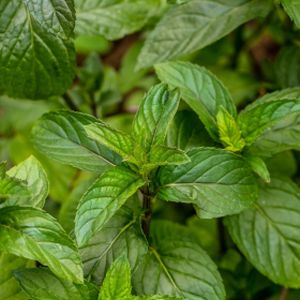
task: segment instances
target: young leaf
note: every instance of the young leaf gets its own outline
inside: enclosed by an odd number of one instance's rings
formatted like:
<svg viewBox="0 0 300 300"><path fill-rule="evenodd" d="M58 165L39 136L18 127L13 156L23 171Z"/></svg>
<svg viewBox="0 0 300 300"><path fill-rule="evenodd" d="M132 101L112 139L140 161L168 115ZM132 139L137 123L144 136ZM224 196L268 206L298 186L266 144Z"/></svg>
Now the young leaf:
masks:
<svg viewBox="0 0 300 300"><path fill-rule="evenodd" d="M263 142L264 134L272 133L273 130L276 135L276 130L280 130L280 133L283 134L282 130L292 129L294 123L295 124L295 119L299 116L300 110L300 101L294 100L282 99L284 100L277 100L265 102L261 102L254 105L250 106L240 113L239 118L239 123L242 134L248 146L252 145L254 143L259 139ZM280 140L278 140L278 144L285 144ZM289 135L286 139L290 139ZM284 136L281 138L285 139Z"/></svg>
<svg viewBox="0 0 300 300"><path fill-rule="evenodd" d="M265 181L265 182L270 183L270 174L265 163L260 157L249 155L244 155L244 156L250 165L253 171Z"/></svg>
<svg viewBox="0 0 300 300"><path fill-rule="evenodd" d="M89 115L81 113L66 111L58 111L45 114L37 123L32 130L33 142L37 149L51 158L59 162L70 165L85 170L98 173L104 169L108 164L113 165L121 162L121 158L117 155L113 153L103 145L88 138L85 131L84 126L94 123L96 119Z"/></svg>
<svg viewBox="0 0 300 300"><path fill-rule="evenodd" d="M25 300L29 299L21 289L18 283L15 279L13 275L13 271L19 268L30 267L34 267L34 262L9 254L1 253L0 256L0 265L1 269L0 276L0 299L11 300Z"/></svg>
<svg viewBox="0 0 300 300"><path fill-rule="evenodd" d="M130 265L128 260L125 256L121 256L113 262L113 263L106 274L105 278L101 287L99 295L98 300L106 300L123 299L128 299L131 295L131 272Z"/></svg>
<svg viewBox="0 0 300 300"><path fill-rule="evenodd" d="M299 13L300 6L299 2L296 0L281 0L281 3L286 12L289 16L295 23L298 28L300 28L300 11Z"/></svg>
<svg viewBox="0 0 300 300"><path fill-rule="evenodd" d="M74 244L54 218L45 212L39 209L26 207L11 206L0 209L0 252L9 253L22 257L38 261L42 264L47 265L53 273L62 278L76 282L81 283L83 279L83 275L80 258L76 248Z"/></svg>
<svg viewBox="0 0 300 300"><path fill-rule="evenodd" d="M133 1L97 1L75 0L75 4L77 13L77 19L75 31L78 35L100 35L109 40L116 40L121 38L142 28L147 23L150 18L156 14L159 9L160 4L160 0L149 0L145 1L141 0Z"/></svg>
<svg viewBox="0 0 300 300"><path fill-rule="evenodd" d="M225 147L225 149L233 152L237 152L242 150L245 145L245 140L241 137L241 133L238 125L235 119L221 106L217 114L217 123L220 139Z"/></svg>
<svg viewBox="0 0 300 300"><path fill-rule="evenodd" d="M31 197L31 194L29 190L24 183L17 179L6 176L5 178L1 179L0 180L0 200L8 199L12 199L12 201L23 202L27 200L27 199Z"/></svg>
<svg viewBox="0 0 300 300"><path fill-rule="evenodd" d="M72 283L72 282L58 277L45 268L37 268L33 269L19 269L14 272L14 276L17 280L24 291L29 295L30 299L37 300L71 300L93 300L96 298L92 298L93 290L92 286L81 284Z"/></svg>
<svg viewBox="0 0 300 300"><path fill-rule="evenodd" d="M265 16L270 10L272 6L272 1L266 0L265 1L257 0L216 1L212 0L192 0L184 4L175 6L169 10L146 40L145 44L138 59L138 68L147 67L156 63L172 59L182 55L191 53L204 47L216 41L229 33L242 24L250 20L259 16Z"/></svg>
<svg viewBox="0 0 300 300"><path fill-rule="evenodd" d="M299 188L291 180L280 178L272 178L271 183L262 185L260 189L259 199L254 208L247 210L240 214L226 218L226 224L231 236L239 248L251 263L263 274L276 283L289 287L300 288L300 242L298 233L300 228L300 205Z"/></svg>
<svg viewBox="0 0 300 300"><path fill-rule="evenodd" d="M180 297L185 299L198 300L204 299L217 300L225 299L225 292L221 278L214 263L198 244L192 241L191 233L184 227L168 222L153 222L151 226L151 236L154 242L153 247L150 247L147 255L142 258L138 269L133 275L133 286L137 293L149 295L153 294L174 296Z"/></svg>
<svg viewBox="0 0 300 300"><path fill-rule="evenodd" d="M115 257L118 257L125 253L127 254L133 272L135 271L139 263L140 258L148 251L148 246L145 238L140 226L140 221L141 211L136 209L138 200L137 197L131 197L102 228L99 232L82 247L80 249L80 253L84 265L85 275L95 282L100 285L102 283L105 274Z"/></svg>
<svg viewBox="0 0 300 300"><path fill-rule="evenodd" d="M13 199L4 203L6 205L23 205L35 207L43 207L48 194L49 186L47 176L43 168L39 162L34 156L30 156L30 157L21 163L11 169L6 174L11 177L19 180L23 182L27 188L30 193L30 198L23 198L17 201Z"/></svg>
<svg viewBox="0 0 300 300"><path fill-rule="evenodd" d="M198 117L194 112L186 110L177 112L168 132L168 136L167 138L169 146L184 150L188 150L196 147L205 146L213 146L214 144L213 140L210 137Z"/></svg>
<svg viewBox="0 0 300 300"><path fill-rule="evenodd" d="M72 36L75 23L75 13L72 0L48 0L44 1L22 0L2 0L0 6L0 38L2 45L0 53L0 93L4 93L10 96L25 98L46 98L53 95L60 95L69 87L72 82L74 74L75 53L72 40Z"/></svg>
<svg viewBox="0 0 300 300"><path fill-rule="evenodd" d="M255 179L250 168L245 160L241 157L235 154L220 149L208 148L202 148L192 149L187 153L191 160L191 162L183 165L163 167L159 173L159 179L160 187L157 196L161 200L194 204L198 214L202 218L210 218L219 217L240 212L245 209L252 206L257 197L257 188Z"/></svg>
<svg viewBox="0 0 300 300"><path fill-rule="evenodd" d="M148 153L153 145L162 145L164 142L168 128L177 110L180 99L178 92L172 92L168 91L167 85L160 84L151 88L149 92L145 96L134 119L133 126L133 136L138 143L144 148L146 153Z"/></svg>
<svg viewBox="0 0 300 300"><path fill-rule="evenodd" d="M77 211L75 222L75 232L78 244L80 247L84 246L95 233L101 230L105 224L127 200L131 196L137 191L139 187L143 186L145 182L143 179L126 167L118 166L103 173L99 178L89 189L80 201Z"/></svg>
<svg viewBox="0 0 300 300"><path fill-rule="evenodd" d="M159 64L155 67L157 74L161 81L166 83L173 88L179 88L183 99L198 115L200 119L207 129L212 137L216 140L218 140L218 131L216 117L220 106L223 106L234 118L236 115L236 108L230 95L226 88L223 85L214 75L204 68L197 65L186 62L171 62Z"/></svg>
<svg viewBox="0 0 300 300"><path fill-rule="evenodd" d="M133 156L134 148L134 142L132 138L129 134L121 132L111 127L104 123L97 122L97 123L90 124L84 127L88 137L104 145L122 157L124 161L129 161L137 164L135 157Z"/></svg>

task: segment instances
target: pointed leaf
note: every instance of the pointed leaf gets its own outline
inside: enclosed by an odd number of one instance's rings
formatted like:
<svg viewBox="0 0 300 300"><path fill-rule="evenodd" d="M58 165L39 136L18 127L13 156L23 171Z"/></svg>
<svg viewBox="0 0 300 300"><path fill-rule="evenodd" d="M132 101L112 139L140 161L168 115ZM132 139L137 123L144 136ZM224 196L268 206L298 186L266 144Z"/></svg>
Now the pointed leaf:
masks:
<svg viewBox="0 0 300 300"><path fill-rule="evenodd" d="M84 126L94 123L96 119L89 115L75 112L65 111L49 112L43 116L34 127L32 132L34 145L40 151L56 161L76 167L81 169L99 173L101 171L109 164L118 164L121 160L117 155L113 153L103 145L88 138L85 131Z"/></svg>
<svg viewBox="0 0 300 300"><path fill-rule="evenodd" d="M192 241L191 234L186 228L170 222L162 222L153 222L151 226L151 235L154 242L154 246L149 248L149 253L141 259L140 265L137 271L133 274L133 287L138 294L155 295L167 295L174 296L192 300L200 300L204 299L217 300L225 299L225 293L221 278L214 263L198 244ZM176 233L174 232L175 227Z"/></svg>
<svg viewBox="0 0 300 300"><path fill-rule="evenodd" d="M83 277L80 258L73 242L67 235L55 219L44 211L34 208L13 206L0 208L0 252L9 253L22 257L38 261L42 264L46 265L58 276L76 282L82 282Z"/></svg>
<svg viewBox="0 0 300 300"><path fill-rule="evenodd" d="M249 166L243 158L235 154L220 149L208 148L195 148L187 153L191 160L191 162L183 165L163 167L159 174L160 187L157 196L161 200L178 202L191 203L198 209L197 214L203 218L210 218L223 216L237 213L247 208L252 206L257 197L257 188L255 179Z"/></svg>
<svg viewBox="0 0 300 300"><path fill-rule="evenodd" d="M39 162L34 156L30 156L30 157L21 163L9 170L7 173L10 177L12 177L22 181L29 191L30 193L30 197L23 198L19 201L12 199L3 203L6 205L24 205L34 207L43 207L48 194L49 186L47 176L43 168Z"/></svg>
<svg viewBox="0 0 300 300"><path fill-rule="evenodd" d="M271 179L270 178L270 174L267 167L265 163L260 157L248 155L244 155L244 156L249 163L253 171L259 176L266 182L269 183Z"/></svg>
<svg viewBox="0 0 300 300"><path fill-rule="evenodd" d="M167 133L168 128L178 108L180 98L178 92L169 92L167 86L162 83L151 88L149 92L145 96L134 119L133 126L133 136L140 145L142 145L147 153L153 145L163 144Z"/></svg>
<svg viewBox="0 0 300 300"><path fill-rule="evenodd" d="M19 269L14 271L14 275L17 280L22 288L30 297L30 299L37 300L71 300L94 300L89 293L92 293L87 285L73 283L70 281L65 280L58 277L45 268L39 268L41 269L34 268L36 269Z"/></svg>
<svg viewBox="0 0 300 300"><path fill-rule="evenodd" d="M299 1L295 0L281 0L282 5L286 12L289 16L295 23L298 28L300 28L300 5Z"/></svg>
<svg viewBox="0 0 300 300"><path fill-rule="evenodd" d="M157 63L175 58L184 54L188 54L203 48L228 34L240 25L254 18L266 15L272 7L272 1L266 0L237 0L233 1L197 0L192 0L180 5L176 5L167 12L147 39L138 59L138 67L147 67Z"/></svg>
<svg viewBox="0 0 300 300"><path fill-rule="evenodd" d="M75 24L75 14L73 1L69 0L48 0L44 1L22 0L2 0L0 6L0 38L2 45L0 52L0 93L4 93L12 97L29 98L46 98L53 95L61 95L71 85L74 75L75 52L72 40L73 31Z"/></svg>
<svg viewBox="0 0 300 300"><path fill-rule="evenodd" d="M182 97L187 103L197 114L213 138L218 140L218 131L216 117L220 106L223 106L234 118L236 115L236 109L232 99L228 91L224 86L214 75L204 68L197 65L186 62L171 62L159 64L155 67L157 74L161 81L166 83L171 87L180 89Z"/></svg>
<svg viewBox="0 0 300 300"><path fill-rule="evenodd" d="M300 288L300 241L299 237L300 223L300 189L291 180L280 178L272 178L271 183L262 185L260 189L259 199L254 208L245 211L240 214L226 218L226 224L231 236L239 248L251 263L263 274L276 283L287 287Z"/></svg>
<svg viewBox="0 0 300 300"><path fill-rule="evenodd" d="M1 179L0 180L0 200L8 199L12 199L13 201L22 202L31 197L31 193L30 192L24 183L17 179L6 176L5 178Z"/></svg>
<svg viewBox="0 0 300 300"><path fill-rule="evenodd" d="M148 246L140 225L140 217L142 212L138 209L134 210L137 206L138 201L137 197L131 197L116 213L90 241L80 248L80 252L84 266L85 275L90 278L99 285L102 283L105 274L109 267L112 263L114 258L126 253L133 271L135 271L139 263L140 258L147 252Z"/></svg>
<svg viewBox="0 0 300 300"><path fill-rule="evenodd" d="M128 168L122 166L118 166L103 173L99 178L89 189L80 201L76 215L75 226L75 232L78 244L81 247L89 241L97 231L100 231L103 227L116 212L126 201L131 196L146 182L143 179Z"/></svg>
<svg viewBox="0 0 300 300"><path fill-rule="evenodd" d="M128 260L125 256L121 256L113 262L106 274L105 278L101 287L99 295L98 300L105 300L124 299L131 296L131 272L130 265Z"/></svg>

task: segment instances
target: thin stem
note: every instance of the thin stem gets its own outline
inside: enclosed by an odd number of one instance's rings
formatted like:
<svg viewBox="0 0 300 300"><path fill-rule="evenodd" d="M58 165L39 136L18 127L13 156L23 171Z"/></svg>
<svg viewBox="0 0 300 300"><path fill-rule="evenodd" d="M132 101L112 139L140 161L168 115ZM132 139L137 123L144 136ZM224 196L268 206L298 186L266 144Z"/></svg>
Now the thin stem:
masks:
<svg viewBox="0 0 300 300"><path fill-rule="evenodd" d="M73 101L67 92L63 95L63 98L66 104L71 110L76 111L80 111L79 109Z"/></svg>
<svg viewBox="0 0 300 300"><path fill-rule="evenodd" d="M147 186L142 190L143 198L143 208L145 212L142 221L142 228L146 237L148 238L149 237L150 229L150 225L152 216L151 201L151 195L150 195L148 186Z"/></svg>
<svg viewBox="0 0 300 300"><path fill-rule="evenodd" d="M91 92L90 94L89 92L90 102L90 108L92 113L95 118L98 118L97 105L96 101L95 100L94 94Z"/></svg>
<svg viewBox="0 0 300 300"><path fill-rule="evenodd" d="M288 296L289 289L285 287L284 286L281 290L278 300L286 300Z"/></svg>

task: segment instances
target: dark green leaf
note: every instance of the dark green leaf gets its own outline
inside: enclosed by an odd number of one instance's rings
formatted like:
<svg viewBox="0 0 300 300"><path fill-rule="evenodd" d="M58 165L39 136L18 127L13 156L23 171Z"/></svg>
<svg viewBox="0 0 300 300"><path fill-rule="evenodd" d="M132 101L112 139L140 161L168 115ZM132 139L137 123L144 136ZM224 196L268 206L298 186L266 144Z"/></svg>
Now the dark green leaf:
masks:
<svg viewBox="0 0 300 300"><path fill-rule="evenodd" d="M270 174L267 167L265 163L260 157L248 155L243 155L245 156L253 171L259 176L266 182L269 183L270 181Z"/></svg>
<svg viewBox="0 0 300 300"><path fill-rule="evenodd" d="M214 75L204 68L197 65L186 62L172 62L156 65L156 71L161 81L165 82L172 87L179 88L183 98L187 103L197 114L213 138L218 140L218 130L216 118L220 106L223 106L228 112L228 113L234 117L236 116L236 109L232 99L228 91L218 79Z"/></svg>
<svg viewBox="0 0 300 300"><path fill-rule="evenodd" d="M89 189L80 201L77 211L75 223L75 232L78 244L81 247L85 245L95 234L102 229L105 224L127 200L131 196L138 190L138 188L144 185L145 181L139 176L126 167L118 166L103 173L100 177Z"/></svg>
<svg viewBox="0 0 300 300"><path fill-rule="evenodd" d="M0 38L2 45L0 52L0 92L14 97L33 98L44 98L54 95L61 95L71 85L74 74L75 53L72 40L72 36L75 23L75 12L72 0L48 0L44 1L22 0L2 0L0 6Z"/></svg>
<svg viewBox="0 0 300 300"><path fill-rule="evenodd" d="M134 273L133 286L137 293L149 295L154 294L167 295L180 297L191 300L200 300L205 299L216 300L225 299L225 293L221 278L214 263L197 243L193 242L190 232L185 228L170 222L153 222L151 228L151 233L154 244L149 250L148 254L142 258L138 270Z"/></svg>
<svg viewBox="0 0 300 300"><path fill-rule="evenodd" d="M280 0L286 12L289 16L295 23L298 28L300 28L300 3L296 0Z"/></svg>
<svg viewBox="0 0 300 300"><path fill-rule="evenodd" d="M295 288L300 288L300 241L299 237L300 219L300 189L294 183L287 179L272 178L270 185L264 184L260 189L259 199L254 208L237 215L226 218L226 224L233 239L239 248L251 263L263 274L276 283Z"/></svg>
<svg viewBox="0 0 300 300"><path fill-rule="evenodd" d="M22 257L38 261L42 264L47 265L57 276L77 282L82 282L83 278L80 257L74 244L54 218L45 212L35 208L13 206L0 208L0 252L9 253Z"/></svg>
<svg viewBox="0 0 300 300"><path fill-rule="evenodd" d="M146 40L144 47L138 59L138 67L147 67L159 62L168 60L182 55L191 53L204 47L216 41L229 33L242 24L254 18L261 16L265 16L271 9L272 1L266 0L238 0L226 1L204 0L191 0L184 4L175 6L169 10Z"/></svg>
<svg viewBox="0 0 300 300"><path fill-rule="evenodd" d="M75 112L64 111L46 113L37 123L33 129L32 135L34 144L38 150L55 160L62 163L71 165L78 168L98 173L104 169L109 164L118 164L121 160L118 156L110 151L104 146L88 138L85 131L84 126L94 123L96 119L89 115Z"/></svg>
<svg viewBox="0 0 300 300"><path fill-rule="evenodd" d="M218 217L230 214L234 214L252 206L257 197L257 192L256 181L248 164L242 157L224 150L211 148L195 148L187 153L192 162L183 165L175 166L170 166L162 168L159 174L160 186L157 196L161 200L178 202L191 203L195 205L198 215L203 218L207 218Z"/></svg>
<svg viewBox="0 0 300 300"><path fill-rule="evenodd" d="M62 279L56 276L48 270L44 268L40 269L34 268L36 269L19 269L14 271L14 275L17 280L24 291L29 295L30 299L35 300L78 300L96 300L91 297L89 287L86 285L73 283L69 281Z"/></svg>

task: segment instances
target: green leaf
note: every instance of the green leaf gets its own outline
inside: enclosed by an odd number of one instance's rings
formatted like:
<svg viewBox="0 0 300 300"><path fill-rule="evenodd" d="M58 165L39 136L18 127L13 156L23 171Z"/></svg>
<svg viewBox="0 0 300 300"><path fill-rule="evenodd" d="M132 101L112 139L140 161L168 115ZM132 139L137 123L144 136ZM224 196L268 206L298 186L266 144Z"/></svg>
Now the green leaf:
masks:
<svg viewBox="0 0 300 300"><path fill-rule="evenodd" d="M4 179L6 175L6 162L1 162L0 165L0 179Z"/></svg>
<svg viewBox="0 0 300 300"><path fill-rule="evenodd" d="M17 179L6 176L5 178L1 179L0 180L0 200L8 199L12 199L12 201L22 202L31 197L31 193L30 192L24 183Z"/></svg>
<svg viewBox="0 0 300 300"><path fill-rule="evenodd" d="M135 296L130 299L131 300L182 300L183 298L174 297L164 296Z"/></svg>
<svg viewBox="0 0 300 300"><path fill-rule="evenodd" d="M4 205L24 205L34 207L43 207L46 199L48 195L49 187L47 176L43 168L39 162L34 156L30 156L30 157L21 163L11 169L7 173L7 175L18 180L22 181L27 188L30 194L30 197L24 197L19 200L13 199L5 202Z"/></svg>
<svg viewBox="0 0 300 300"><path fill-rule="evenodd" d="M282 48L279 53L274 66L276 78L278 84L280 88L284 88L295 87L300 85L300 66L299 68L300 60L300 48L296 44L292 46L287 46ZM299 25L300 23L300 12L299 14Z"/></svg>
<svg viewBox="0 0 300 300"><path fill-rule="evenodd" d="M225 299L225 293L221 278L214 263L198 244L192 241L191 233L185 228L170 222L162 221L160 222L153 222L151 226L151 236L155 245L150 247L147 255L142 258L138 270L133 273L133 286L138 294L154 295L155 294L175 296L187 299L194 300L211 299L209 300L221 299Z"/></svg>
<svg viewBox="0 0 300 300"><path fill-rule="evenodd" d="M166 83L171 87L180 89L182 97L187 103L198 115L200 119L214 139L218 141L218 131L216 117L220 106L223 106L234 118L236 115L236 109L232 99L228 91L218 79L214 75L204 68L197 65L186 62L170 62L160 64L155 67L158 76L161 81Z"/></svg>
<svg viewBox="0 0 300 300"><path fill-rule="evenodd" d="M104 146L88 138L85 131L84 126L96 122L96 119L89 115L81 113L66 111L58 111L45 114L36 124L32 130L33 142L36 148L42 153L59 162L73 166L77 168L98 173L107 167L107 163L112 165L120 163L121 159Z"/></svg>
<svg viewBox="0 0 300 300"><path fill-rule="evenodd" d="M282 5L286 12L289 16L295 23L298 28L300 28L300 3L296 0L280 0Z"/></svg>
<svg viewBox="0 0 300 300"><path fill-rule="evenodd" d="M1 268L0 277L0 299L11 300L27 300L28 298L24 292L21 289L18 283L15 279L13 275L13 271L19 268L23 267L33 267L34 263L25 259L14 256L15 255L0 253L0 270Z"/></svg>
<svg viewBox="0 0 300 300"><path fill-rule="evenodd" d="M140 225L140 217L142 212L137 208L138 197L131 197L102 228L99 232L82 247L80 249L80 253L84 265L85 275L98 284L102 283L105 274L107 270L112 263L115 257L118 257L126 253L133 271L135 271L139 263L140 258L147 252L148 246Z"/></svg>
<svg viewBox="0 0 300 300"><path fill-rule="evenodd" d="M200 1L196 0L191 0L184 4L175 6L167 12L147 39L138 59L138 67L145 67L199 50L216 41L228 34L240 25L252 19L260 16L263 17L269 12L272 6L272 1L266 0L244 0L224 1L204 0Z"/></svg>
<svg viewBox="0 0 300 300"><path fill-rule="evenodd" d="M139 145L148 153L153 145L163 145L167 132L167 131L179 105L180 98L178 92L172 92L168 91L167 85L161 84L153 86L145 96L141 104L133 122L133 128L132 132L133 136Z"/></svg>
<svg viewBox="0 0 300 300"><path fill-rule="evenodd" d="M84 127L88 137L104 145L122 157L124 161L129 161L137 164L136 160L133 154L134 150L134 142L130 135L126 133L121 132L115 129L104 123L98 121L92 124L90 124Z"/></svg>
<svg viewBox="0 0 300 300"><path fill-rule="evenodd" d="M105 224L127 200L131 196L137 191L139 187L143 186L145 182L141 177L126 167L119 166L104 172L89 189L80 201L77 211L75 223L75 232L78 244L80 247L84 246L95 233L101 230Z"/></svg>
<svg viewBox="0 0 300 300"><path fill-rule="evenodd" d="M106 274L105 278L101 287L99 295L98 300L105 300L124 299L131 296L131 271L129 262L126 256L121 256L113 262Z"/></svg>
<svg viewBox="0 0 300 300"><path fill-rule="evenodd" d="M22 0L2 0L0 6L0 38L2 45L0 52L0 92L13 97L30 98L46 98L53 95L61 95L71 85L74 75L75 52L72 40L72 36L75 23L75 11L71 0L48 0L44 1Z"/></svg>
<svg viewBox="0 0 300 300"><path fill-rule="evenodd" d="M30 299L37 300L71 300L94 300L91 297L89 287L86 285L73 283L69 281L62 279L56 276L48 270L44 268L37 268L33 269L19 269L14 272L14 276L17 280L24 291L29 295Z"/></svg>
<svg viewBox="0 0 300 300"><path fill-rule="evenodd" d="M232 216L227 218L225 223L227 226L231 236L239 248L251 263L263 274L276 283L289 287L300 288L300 242L299 238L300 220L300 191L298 186L288 179L272 178L271 184L261 185L259 199L254 208L246 211L238 215Z"/></svg>
<svg viewBox="0 0 300 300"><path fill-rule="evenodd" d="M245 145L245 140L241 137L241 133L238 125L236 121L225 109L221 106L216 116L220 139L225 147L225 149L233 152L237 152L242 150Z"/></svg>
<svg viewBox="0 0 300 300"><path fill-rule="evenodd" d="M42 264L47 265L53 273L60 277L80 283L83 281L83 277L80 258L76 248L72 240L67 235L55 219L44 211L35 208L13 206L0 208L0 252L9 253L22 257L38 261Z"/></svg>
<svg viewBox="0 0 300 300"><path fill-rule="evenodd" d="M168 132L168 136L167 138L169 146L184 150L188 150L196 147L203 146L213 146L214 144L198 117L194 112L186 110L177 112Z"/></svg>
<svg viewBox="0 0 300 300"><path fill-rule="evenodd" d="M265 163L260 157L249 155L244 155L244 158L245 156L248 163L249 163L253 171L259 176L267 183L270 183L270 174L267 167Z"/></svg>
<svg viewBox="0 0 300 300"><path fill-rule="evenodd" d="M114 40L119 39L129 34L139 30L145 25L152 16L156 15L159 10L160 4L160 0L149 0L145 1L141 0L133 1L98 1L75 0L75 4L77 13L77 19L75 31L78 35L101 35L110 40Z"/></svg>
<svg viewBox="0 0 300 300"><path fill-rule="evenodd" d="M255 105L251 105L239 114L239 123L242 134L248 146L250 146L258 140L263 143L265 139L269 139L273 140L273 144L277 143L279 148L282 144L286 144L285 140L287 140L287 144L292 144L294 141L294 135L293 130L297 125L297 121L300 111L300 100L293 100L283 99L281 100L267 101L265 102L261 101Z"/></svg>
<svg viewBox="0 0 300 300"><path fill-rule="evenodd" d="M256 181L249 166L243 158L235 154L220 149L208 148L202 148L192 149L187 153L191 160L191 162L183 165L163 167L158 174L160 186L157 196L161 200L194 204L198 215L202 218L211 218L225 216L225 215L238 213L247 208L252 206L257 197L257 190Z"/></svg>

